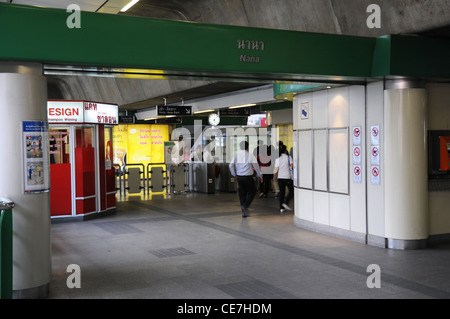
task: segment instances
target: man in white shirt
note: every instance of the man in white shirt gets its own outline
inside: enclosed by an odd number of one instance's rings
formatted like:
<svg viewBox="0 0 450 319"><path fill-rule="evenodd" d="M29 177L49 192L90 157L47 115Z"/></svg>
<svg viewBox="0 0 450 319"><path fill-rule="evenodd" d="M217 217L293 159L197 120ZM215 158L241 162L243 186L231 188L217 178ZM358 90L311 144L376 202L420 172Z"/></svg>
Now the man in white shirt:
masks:
<svg viewBox="0 0 450 319"><path fill-rule="evenodd" d="M255 180L253 179L254 171L262 182L262 176L256 159L253 155L249 153L249 144L246 140L240 143L241 151L236 154L229 165L230 171L233 176L237 177L239 199L243 218L249 217L248 209L256 194Z"/></svg>

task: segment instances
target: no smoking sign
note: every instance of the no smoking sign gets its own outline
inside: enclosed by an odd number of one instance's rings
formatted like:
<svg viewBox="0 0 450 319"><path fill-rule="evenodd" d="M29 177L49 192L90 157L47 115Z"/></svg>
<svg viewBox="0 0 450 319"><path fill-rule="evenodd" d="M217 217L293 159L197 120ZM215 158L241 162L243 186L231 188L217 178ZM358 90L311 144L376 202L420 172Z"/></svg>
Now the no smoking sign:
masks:
<svg viewBox="0 0 450 319"><path fill-rule="evenodd" d="M353 168L353 182L359 184L363 183L362 182L362 169L360 165L354 165Z"/></svg>
<svg viewBox="0 0 450 319"><path fill-rule="evenodd" d="M380 183L380 167L378 166L372 166L371 169L371 183L374 185L379 185Z"/></svg>
<svg viewBox="0 0 450 319"><path fill-rule="evenodd" d="M371 164L374 165L380 165L380 147L378 146L372 146L371 149Z"/></svg>
<svg viewBox="0 0 450 319"><path fill-rule="evenodd" d="M361 147L359 146L353 146L353 164L361 164Z"/></svg>

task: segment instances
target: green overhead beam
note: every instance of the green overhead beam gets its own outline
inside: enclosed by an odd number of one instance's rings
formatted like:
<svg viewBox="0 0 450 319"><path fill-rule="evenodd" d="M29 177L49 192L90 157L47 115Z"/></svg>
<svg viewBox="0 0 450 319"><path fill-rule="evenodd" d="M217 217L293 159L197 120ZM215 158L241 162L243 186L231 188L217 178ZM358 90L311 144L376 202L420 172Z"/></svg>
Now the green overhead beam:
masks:
<svg viewBox="0 0 450 319"><path fill-rule="evenodd" d="M71 13L64 10L0 3L0 60L24 61L60 65L160 70L162 75L173 71L185 74L212 74L274 79L289 79L299 75L334 78L338 80L344 77L353 78L365 78L371 74L373 53L376 39L360 37L231 26L206 24L87 12L80 12L80 28L69 28L66 23Z"/></svg>
<svg viewBox="0 0 450 319"><path fill-rule="evenodd" d="M66 22L74 14L65 10L0 3L0 61L36 62L51 65L89 67L96 73L100 67L104 72L123 72L122 76L143 77L150 74L165 78L169 76L218 77L266 80L293 80L347 82L353 81L362 82L370 79L397 76L450 79L450 44L448 39L398 35L391 35L375 38L301 32L197 23L88 12L80 12L79 28L69 28Z"/></svg>

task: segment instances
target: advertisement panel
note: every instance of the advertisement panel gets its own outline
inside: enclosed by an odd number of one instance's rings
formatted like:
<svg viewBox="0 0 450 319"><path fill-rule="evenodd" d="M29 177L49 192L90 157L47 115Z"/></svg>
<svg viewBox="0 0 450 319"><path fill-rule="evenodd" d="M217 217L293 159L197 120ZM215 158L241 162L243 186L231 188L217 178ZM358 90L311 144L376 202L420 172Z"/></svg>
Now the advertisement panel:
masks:
<svg viewBox="0 0 450 319"><path fill-rule="evenodd" d="M48 124L42 121L23 121L23 128L24 174L24 191L25 193L50 191L49 151Z"/></svg>
<svg viewBox="0 0 450 319"><path fill-rule="evenodd" d="M166 125L142 124L121 124L113 128L113 138L114 164L118 164L122 166L126 163L131 164L141 163L146 166L151 163L164 163L164 142L169 140L169 127Z"/></svg>

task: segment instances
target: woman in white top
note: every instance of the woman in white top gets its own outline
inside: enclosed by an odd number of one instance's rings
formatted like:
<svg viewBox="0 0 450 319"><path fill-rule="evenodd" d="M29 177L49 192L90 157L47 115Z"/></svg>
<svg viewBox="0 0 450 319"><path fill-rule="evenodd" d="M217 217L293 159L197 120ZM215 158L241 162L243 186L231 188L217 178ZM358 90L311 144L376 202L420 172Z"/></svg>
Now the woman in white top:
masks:
<svg viewBox="0 0 450 319"><path fill-rule="evenodd" d="M275 164L275 168L274 173L277 177L280 190L279 198L280 208L280 213L282 213L286 210L292 210L288 205L291 200L294 196L294 192L293 181L291 175L291 170L293 166L292 158L288 155L287 149L284 144L280 149L280 156L276 159ZM286 192L286 187L288 188L289 192L287 196L285 196Z"/></svg>

